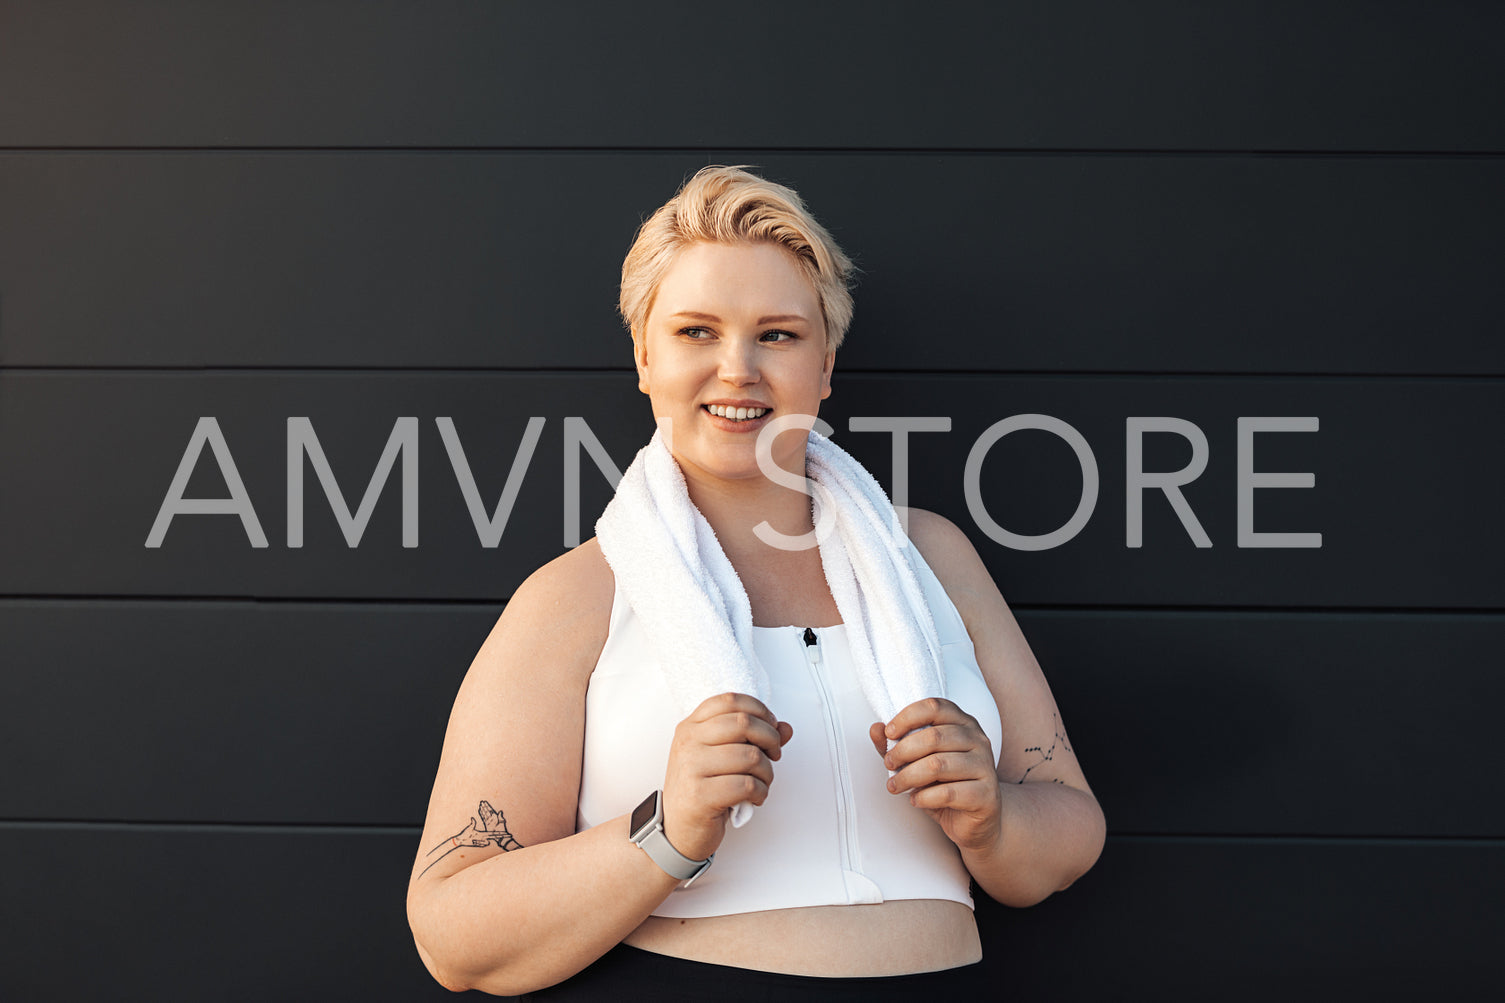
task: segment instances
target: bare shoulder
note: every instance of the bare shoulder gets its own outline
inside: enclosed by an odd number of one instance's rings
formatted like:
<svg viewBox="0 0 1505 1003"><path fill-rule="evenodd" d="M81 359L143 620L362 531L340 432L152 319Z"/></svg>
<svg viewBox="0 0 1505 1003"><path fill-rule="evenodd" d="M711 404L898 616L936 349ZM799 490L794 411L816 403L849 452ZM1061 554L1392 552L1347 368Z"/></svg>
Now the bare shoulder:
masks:
<svg viewBox="0 0 1505 1003"><path fill-rule="evenodd" d="M901 517L907 519L909 537L962 615L970 631L977 620L1008 609L1004 599L971 541L955 523L940 514L919 508L899 509Z"/></svg>
<svg viewBox="0 0 1505 1003"><path fill-rule="evenodd" d="M521 603L529 612L536 612L535 607L542 606L554 615L564 615L572 611L584 617L605 610L609 615L614 589L614 578L595 537L561 555L538 569L523 582L512 600L513 604Z"/></svg>
<svg viewBox="0 0 1505 1003"><path fill-rule="evenodd" d="M556 628L566 627L604 633L609 619L615 586L614 577L594 537L579 546L561 555L537 570L522 583L508 604L506 613L530 626L551 625Z"/></svg>
<svg viewBox="0 0 1505 1003"><path fill-rule="evenodd" d="M520 669L545 656L546 663L572 675L589 675L607 635L614 592L614 577L594 537L539 568L522 583L507 604L476 659L473 669ZM486 656L506 651L508 658L490 658Z"/></svg>

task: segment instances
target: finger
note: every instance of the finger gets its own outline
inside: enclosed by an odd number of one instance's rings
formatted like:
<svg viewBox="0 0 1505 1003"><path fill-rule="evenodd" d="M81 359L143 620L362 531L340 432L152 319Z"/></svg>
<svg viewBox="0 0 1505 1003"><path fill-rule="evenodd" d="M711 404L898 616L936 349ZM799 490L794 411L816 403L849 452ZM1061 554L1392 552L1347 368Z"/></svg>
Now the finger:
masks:
<svg viewBox="0 0 1505 1003"><path fill-rule="evenodd" d="M885 756L887 752L887 739L883 722L875 722L870 726L869 733L870 739L880 757Z"/></svg>
<svg viewBox="0 0 1505 1003"><path fill-rule="evenodd" d="M699 776L707 778L744 774L757 778L767 785L773 780L773 769L771 761L758 747L744 743L726 745L708 746L700 757L695 760L691 767Z"/></svg>
<svg viewBox="0 0 1505 1003"><path fill-rule="evenodd" d="M887 723L885 733L888 738L897 740L914 729L946 723L961 723L974 720L953 702L944 698L930 697L909 704Z"/></svg>
<svg viewBox="0 0 1505 1003"><path fill-rule="evenodd" d="M791 723L780 721L777 726L780 738L780 745L781 747L792 739L793 729Z"/></svg>
<svg viewBox="0 0 1505 1003"><path fill-rule="evenodd" d="M713 777L700 777L689 792L692 800L685 804L697 813L704 809L714 813L722 812L746 801L761 805L768 797L769 781L748 773L732 773Z"/></svg>
<svg viewBox="0 0 1505 1003"><path fill-rule="evenodd" d="M979 730L961 725L945 724L912 731L886 751L884 758L886 767L891 770L898 770L929 755L941 752L969 752L984 747L988 740Z"/></svg>
<svg viewBox="0 0 1505 1003"><path fill-rule="evenodd" d="M699 788L700 799L709 807L718 810L727 810L743 802L750 802L755 805L762 805L768 797L769 785L766 780L743 773L705 778Z"/></svg>
<svg viewBox="0 0 1505 1003"><path fill-rule="evenodd" d="M979 757L964 753L947 752L930 755L898 770L888 782L888 789L895 793L922 788L932 785L985 779Z"/></svg>
<svg viewBox="0 0 1505 1003"><path fill-rule="evenodd" d="M745 711L739 711L719 715L707 721L697 724L691 734L696 742L709 746L743 743L755 745L771 758L779 759L781 744L781 733L775 725L760 717L755 716Z"/></svg>
<svg viewBox="0 0 1505 1003"><path fill-rule="evenodd" d="M722 714L743 712L764 719L772 726L777 724L777 719L761 701L748 694L728 692L710 697L700 703L687 719L693 722L703 722Z"/></svg>
<svg viewBox="0 0 1505 1003"><path fill-rule="evenodd" d="M935 784L913 792L909 798L914 806L930 810L947 809L966 812L980 812L990 807L989 792L985 783L973 780L969 781Z"/></svg>

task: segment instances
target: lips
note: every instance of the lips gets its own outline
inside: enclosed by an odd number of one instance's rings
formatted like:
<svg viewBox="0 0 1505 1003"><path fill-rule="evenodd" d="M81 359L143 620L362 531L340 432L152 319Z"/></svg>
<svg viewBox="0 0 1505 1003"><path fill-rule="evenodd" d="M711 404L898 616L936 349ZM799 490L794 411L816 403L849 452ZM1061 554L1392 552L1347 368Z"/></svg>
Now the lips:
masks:
<svg viewBox="0 0 1505 1003"><path fill-rule="evenodd" d="M737 402L718 402L702 405L701 409L707 416L709 421L718 429L731 432L754 432L763 427L771 418L773 409L761 404Z"/></svg>
<svg viewBox="0 0 1505 1003"><path fill-rule="evenodd" d="M730 404L712 403L703 406L707 411L715 416L738 421L761 418L771 409L760 405L748 405L742 406Z"/></svg>

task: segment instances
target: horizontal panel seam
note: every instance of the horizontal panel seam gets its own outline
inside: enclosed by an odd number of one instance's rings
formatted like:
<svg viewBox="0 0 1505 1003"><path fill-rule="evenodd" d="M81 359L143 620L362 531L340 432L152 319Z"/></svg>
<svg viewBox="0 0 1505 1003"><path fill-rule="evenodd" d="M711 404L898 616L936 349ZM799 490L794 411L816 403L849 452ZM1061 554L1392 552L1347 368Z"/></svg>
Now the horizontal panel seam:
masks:
<svg viewBox="0 0 1505 1003"><path fill-rule="evenodd" d="M1505 849L1505 836L1460 836L1456 835L1434 836L1403 835L1389 836L1359 835L1289 834L1247 834L1241 833L1209 834L1143 833L1119 834L1110 832L1107 838L1110 843L1174 844L1197 845L1234 842L1251 845L1329 845L1376 846L1431 846L1440 845L1473 846Z"/></svg>
<svg viewBox="0 0 1505 1003"><path fill-rule="evenodd" d="M252 832L270 834L323 834L347 836L353 834L419 836L423 828L417 825L385 825L358 823L227 822L141 821L112 819L104 820L72 819L0 819L0 830L93 831L141 831L168 830L202 832Z"/></svg>
<svg viewBox="0 0 1505 1003"><path fill-rule="evenodd" d="M1491 159L1505 157L1505 150L1490 148L1472 149L1414 148L1152 147L1074 146L1052 147L1003 146L893 146L639 145L374 145L344 144L322 145L66 145L0 144L0 153L37 154L201 153L206 155L282 153L337 154L489 154L552 155L651 154L701 156L724 153L795 155L1048 157L1070 156L1321 159L1342 158L1386 158Z"/></svg>
<svg viewBox="0 0 1505 1003"><path fill-rule="evenodd" d="M1322 605L1232 604L1225 606L1201 604L1173 604L1157 605L1135 604L1039 604L1010 602L1009 606L1013 611L1074 614L1115 613L1182 613L1219 615L1240 613L1253 615L1284 614L1346 615L1357 616L1429 616L1433 615L1498 616L1505 613L1505 609L1494 607L1456 607L1400 606L1390 607L1367 605L1340 606Z"/></svg>

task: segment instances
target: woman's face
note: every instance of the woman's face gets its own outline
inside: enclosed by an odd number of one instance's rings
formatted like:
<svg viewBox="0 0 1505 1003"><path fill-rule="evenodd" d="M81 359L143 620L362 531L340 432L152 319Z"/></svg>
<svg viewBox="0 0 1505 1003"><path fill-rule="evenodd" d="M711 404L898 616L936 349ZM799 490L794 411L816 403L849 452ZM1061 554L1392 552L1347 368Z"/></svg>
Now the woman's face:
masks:
<svg viewBox="0 0 1505 1003"><path fill-rule="evenodd" d="M697 243L684 248L661 281L642 329L633 332L640 391L649 394L656 419L671 418L671 449L688 477L730 479L762 476L755 459L757 432L779 416L817 414L820 401L829 396L834 351L828 350L819 299L790 252L772 243L741 244ZM772 455L781 468L803 476L805 436L792 431L778 435Z"/></svg>

